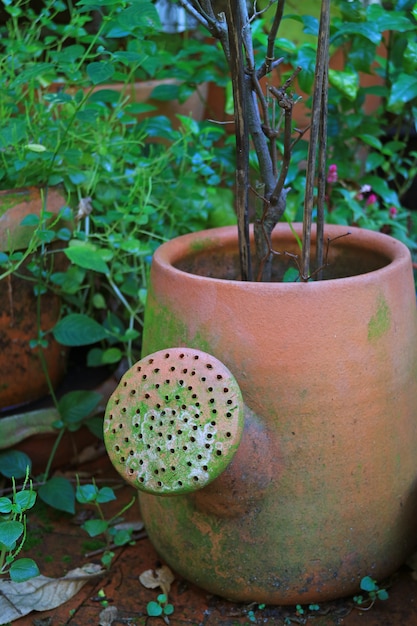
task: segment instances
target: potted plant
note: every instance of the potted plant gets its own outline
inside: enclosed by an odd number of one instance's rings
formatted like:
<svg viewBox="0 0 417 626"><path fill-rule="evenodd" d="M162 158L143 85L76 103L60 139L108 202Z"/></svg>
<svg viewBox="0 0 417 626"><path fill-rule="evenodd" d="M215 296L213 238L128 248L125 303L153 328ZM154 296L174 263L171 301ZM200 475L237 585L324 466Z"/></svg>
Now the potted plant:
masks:
<svg viewBox="0 0 417 626"><path fill-rule="evenodd" d="M62 193L62 207L72 220L69 228L61 228L62 224L36 221L34 205L25 204L25 212L13 210L18 216L17 227L26 231L31 227L18 225L23 217L36 231L33 241L28 235L21 250L2 248L3 288L5 295L21 269L21 257L35 251L24 280L32 320L25 350L33 356L35 341L56 345L59 364L53 367L49 388L44 375L38 395L51 391L62 377L67 362L62 356L71 347L71 367L80 349L87 366L94 368L85 378L98 378L100 369L108 377L124 360L129 366L138 356L149 258L160 241L195 228L204 228L210 224L231 223L230 189L208 189L207 180L220 182L220 172L214 172L213 145L222 140L223 132L207 124L198 125L189 117L181 117L181 128L175 131L167 118L136 120L147 108L131 101L127 96L134 76L149 51L145 41L141 50L141 35L155 33L155 8L144 0L142 10L132 15L132 4L113 3L106 20L91 32L91 16L73 11L67 24L54 24L55 13L29 11L31 27L25 22L20 5L6 8L9 17L4 26L1 87L2 97L0 186L4 189L3 197L15 197L15 187L29 187L26 196L39 195L38 214L46 216L52 211L51 201ZM41 290L43 301L50 296L55 304L45 308L55 312L54 322L46 325L38 319L36 301ZM36 398L27 395L18 399L5 398L0 405L4 409ZM67 263L57 263L47 272L41 268L46 255L52 261L62 255ZM42 429L42 420L37 412L33 417L33 428L19 430L22 434ZM123 84L124 92L105 82L112 76ZM10 371L16 391L28 390ZM127 236L133 206L136 228ZM4 345L14 343L6 324ZM122 40L129 51L120 50L115 40ZM180 202L176 194L181 188L187 202ZM58 241L52 249L46 245L53 239ZM44 46L45 30L50 33ZM13 358L19 368L22 360ZM36 373L42 373L35 360Z"/></svg>
<svg viewBox="0 0 417 626"><path fill-rule="evenodd" d="M233 79L237 154L236 203L239 226L189 234L162 245L154 254L146 308L142 359L123 378L108 404L105 421L105 443L115 467L140 490L141 509L149 535L161 557L186 578L208 590L232 600L290 604L316 602L356 592L364 575L380 578L392 573L415 547L416 492L416 345L417 321L410 252L400 241L376 232L324 224L326 173L326 113L329 1L322 2L308 157L303 224L280 224L290 192L285 183L292 150L300 132L293 135L291 79L283 85L270 84L271 99L265 101L257 85L276 65L274 47L284 3L278 1L270 27L266 57L255 62L250 32L257 6L249 17L246 2L227 3L221 12L211 3L180 2L221 41ZM257 185L249 179L249 137L257 157ZM249 193L256 199L251 228ZM276 141L280 124L284 132L281 142ZM317 214L317 225L312 227L312 214ZM318 186L315 199L316 159Z"/></svg>

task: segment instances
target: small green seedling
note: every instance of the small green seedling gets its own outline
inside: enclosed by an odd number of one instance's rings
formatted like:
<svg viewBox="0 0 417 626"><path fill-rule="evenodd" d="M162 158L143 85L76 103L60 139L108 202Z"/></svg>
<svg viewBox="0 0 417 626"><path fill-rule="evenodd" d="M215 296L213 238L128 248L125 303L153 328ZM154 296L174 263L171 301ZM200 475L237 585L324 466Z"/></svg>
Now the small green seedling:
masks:
<svg viewBox="0 0 417 626"><path fill-rule="evenodd" d="M168 596L165 594L159 594L156 601L152 601L148 602L147 607L147 612L148 616L153 617L163 617L166 623L169 623L168 616L173 614L174 610L174 606L168 602Z"/></svg>
<svg viewBox="0 0 417 626"><path fill-rule="evenodd" d="M367 596L360 595L354 596L354 602L358 605L362 607L364 603L368 603L367 609L371 608L377 599L382 600L387 600L389 597L389 595L385 588L380 588L376 581L369 576L365 576L361 581L360 586L361 590L367 592Z"/></svg>
<svg viewBox="0 0 417 626"><path fill-rule="evenodd" d="M127 544L132 541L132 531L125 528L121 529L117 529L114 525L117 520L132 506L136 498L134 498L115 515L107 521L101 505L107 503L116 499L114 492L110 487L105 487L99 488L94 482L91 484L77 485L76 494L77 501L82 504L93 504L99 517L88 520L82 526L91 538L103 534L106 541L106 547L101 560L104 567L109 568L114 556L113 547L119 547Z"/></svg>
<svg viewBox="0 0 417 626"><path fill-rule="evenodd" d="M248 617L250 622L255 623L257 622L254 610L252 609L248 611ZM257 607L258 610L262 610L264 609L266 605L264 604L259 604Z"/></svg>

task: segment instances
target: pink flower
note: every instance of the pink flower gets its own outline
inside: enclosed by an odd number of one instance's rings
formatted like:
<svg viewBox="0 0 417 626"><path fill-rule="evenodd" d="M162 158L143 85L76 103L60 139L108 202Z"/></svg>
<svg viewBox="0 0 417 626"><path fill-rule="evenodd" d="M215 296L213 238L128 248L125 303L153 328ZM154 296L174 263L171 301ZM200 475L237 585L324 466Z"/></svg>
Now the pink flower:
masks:
<svg viewBox="0 0 417 626"><path fill-rule="evenodd" d="M366 200L366 205L368 206L377 203L378 200L376 194L374 193L370 193Z"/></svg>
<svg viewBox="0 0 417 626"><path fill-rule="evenodd" d="M338 179L338 175L337 166L336 164L331 164L328 169L327 182L327 183L332 184L336 183Z"/></svg>
<svg viewBox="0 0 417 626"><path fill-rule="evenodd" d="M394 206L391 206L389 209L389 213L390 217L395 218L398 213L398 209Z"/></svg>

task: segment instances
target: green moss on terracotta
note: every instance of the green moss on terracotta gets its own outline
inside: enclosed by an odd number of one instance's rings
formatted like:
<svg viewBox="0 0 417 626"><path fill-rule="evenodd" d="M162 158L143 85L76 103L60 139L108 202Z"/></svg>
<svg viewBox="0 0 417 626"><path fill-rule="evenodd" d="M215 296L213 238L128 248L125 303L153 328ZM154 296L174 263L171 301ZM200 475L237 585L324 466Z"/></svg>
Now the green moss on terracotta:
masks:
<svg viewBox="0 0 417 626"><path fill-rule="evenodd" d="M378 307L376 313L371 318L368 325L368 339L371 341L377 340L385 333L389 330L391 323L391 313L388 305L383 296L381 295L378 299Z"/></svg>

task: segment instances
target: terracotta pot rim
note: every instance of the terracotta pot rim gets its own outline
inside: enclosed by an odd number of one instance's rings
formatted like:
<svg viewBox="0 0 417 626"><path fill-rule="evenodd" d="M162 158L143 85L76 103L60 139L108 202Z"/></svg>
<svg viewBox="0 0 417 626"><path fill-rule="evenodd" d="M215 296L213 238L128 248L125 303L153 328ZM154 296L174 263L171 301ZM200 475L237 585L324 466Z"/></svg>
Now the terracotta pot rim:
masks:
<svg viewBox="0 0 417 626"><path fill-rule="evenodd" d="M330 286L334 287L336 283L341 286L359 279L366 281L372 279L376 273L381 274L397 271L399 266L407 267L411 262L411 256L407 246L395 238L377 231L342 225L325 225L324 234L332 239L349 232L349 236L341 237L337 245L346 249L355 248L366 250L372 249L375 253L387 259L387 263L383 267L359 274L340 278L331 278L321 281L297 282L278 282L262 283L254 281L244 283L246 288L287 289L304 289L308 286L317 289L323 289ZM177 276L187 276L189 280L195 279L216 283L235 285L242 284L243 281L225 278L204 276L191 273L174 266L180 261L192 256L202 250L208 254L227 246L237 239L237 226L225 226L184 234L164 243L154 252L154 262L167 271ZM291 229L288 224L278 224L274 230L274 234L280 234L284 237L292 237ZM302 223L293 223L292 227L298 236L302 236ZM315 227L313 227L312 241L315 242ZM253 226L251 225L251 241L253 241Z"/></svg>

